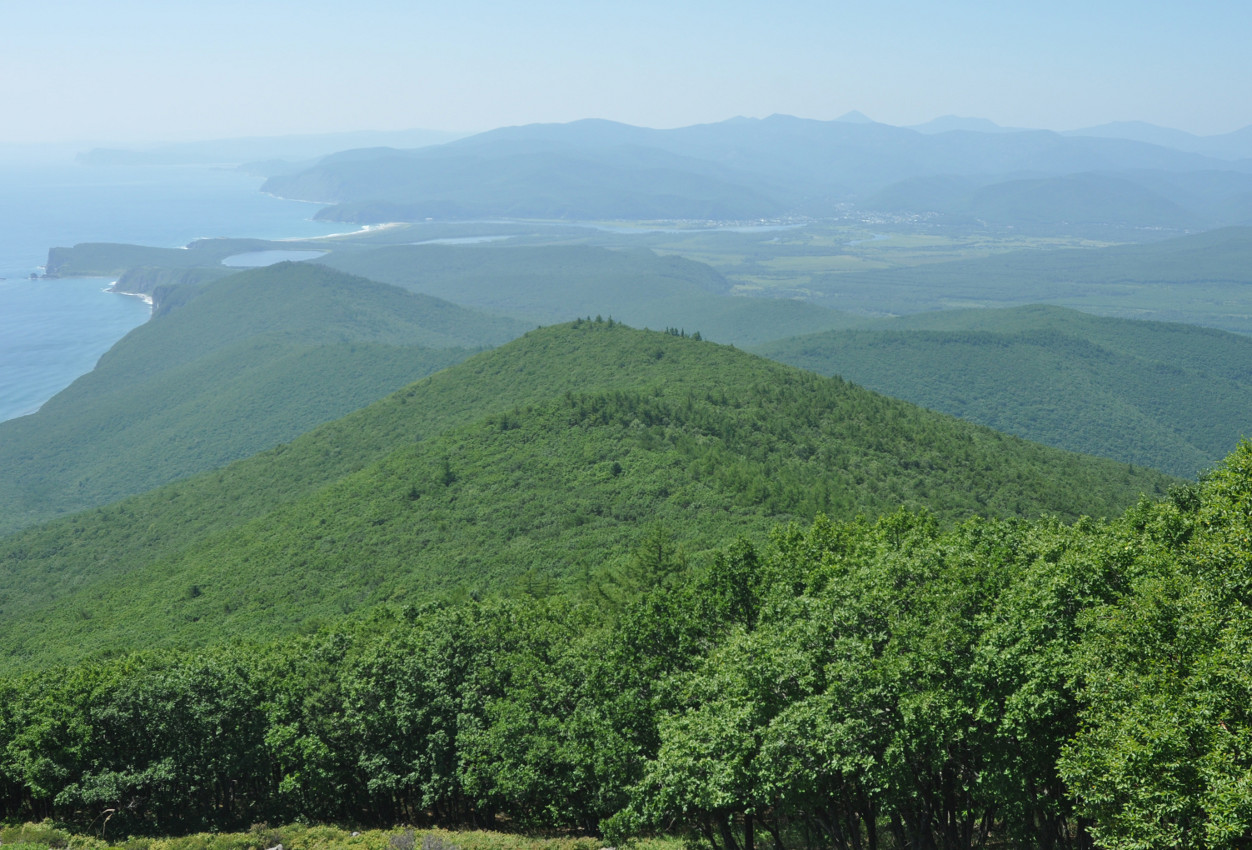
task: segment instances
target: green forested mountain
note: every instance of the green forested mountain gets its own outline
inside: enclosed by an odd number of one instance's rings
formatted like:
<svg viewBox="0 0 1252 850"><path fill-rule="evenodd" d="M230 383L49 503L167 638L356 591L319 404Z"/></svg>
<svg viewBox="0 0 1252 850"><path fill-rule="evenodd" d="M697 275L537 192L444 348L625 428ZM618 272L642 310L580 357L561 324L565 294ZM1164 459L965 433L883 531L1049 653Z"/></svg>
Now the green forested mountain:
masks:
<svg viewBox="0 0 1252 850"><path fill-rule="evenodd" d="M850 318L833 310L792 300L745 298L730 295L730 283L709 265L675 256L658 256L648 249L618 250L587 246L556 246L534 247L420 245L337 251L316 262L468 306L501 312L543 323L564 322L583 315L611 316L633 326L657 328L679 327L719 342L749 345L809 331L846 326Z"/></svg>
<svg viewBox="0 0 1252 850"><path fill-rule="evenodd" d="M524 325L320 267L284 264L174 290L149 322L135 330L104 355L94 369L49 401L36 414L0 423L0 532L110 501L258 452L367 404L421 376L466 358L475 348L497 344L520 333Z"/></svg>
<svg viewBox="0 0 1252 850"><path fill-rule="evenodd" d="M1248 433L1247 411L1252 410L1252 338L1194 326L1096 317L1059 307L1032 307L919 314L873 324L873 330L837 331L800 337L759 347L758 353L827 375L836 374L881 392L1046 444L1152 467L1188 478L1218 462L1232 444Z"/></svg>
<svg viewBox="0 0 1252 850"><path fill-rule="evenodd" d="M540 331L430 377L383 401L252 459L109 506L4 538L0 642L9 664L23 665L130 645L200 643L241 634L277 634L388 601L414 601L470 591L489 593L530 584L555 589L615 565L657 521L672 529L676 543L697 553L736 533L758 535L780 518L886 512L901 504L929 508L945 521L968 515L1113 514L1143 491L1158 492L1168 481L1155 473L1048 449L712 343L586 321Z"/></svg>
<svg viewBox="0 0 1252 850"><path fill-rule="evenodd" d="M589 308L603 311L637 302L645 303L671 297L725 294L731 287L712 267L678 257L659 257L646 249L615 251L602 248L578 246L524 247L432 245L391 246L359 251L340 251L320 259L320 263L354 274L452 300L470 306L489 306L499 311L549 320L559 315L564 321L587 313Z"/></svg>

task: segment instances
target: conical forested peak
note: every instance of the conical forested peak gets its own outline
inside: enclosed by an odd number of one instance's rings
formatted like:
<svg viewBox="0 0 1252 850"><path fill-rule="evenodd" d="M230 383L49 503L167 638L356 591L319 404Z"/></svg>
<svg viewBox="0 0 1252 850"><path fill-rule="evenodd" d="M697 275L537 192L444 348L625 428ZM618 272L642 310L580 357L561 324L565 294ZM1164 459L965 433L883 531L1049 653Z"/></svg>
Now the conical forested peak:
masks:
<svg viewBox="0 0 1252 850"><path fill-rule="evenodd" d="M728 537L760 538L775 524L824 514L840 518L926 508L945 524L970 516L1113 515L1146 491L1163 493L1170 480L1156 473L1032 444L856 387L703 340L685 329L638 330L601 316L539 329L408 386L385 399L260 455L167 487L0 540L6 620L0 627L0 649L17 665L137 643L198 644L243 634L277 635L400 600L415 603L464 594L508 596L529 585L572 592L595 576L617 575L653 525L662 524L685 551L697 557ZM50 625L67 643L47 641Z"/></svg>

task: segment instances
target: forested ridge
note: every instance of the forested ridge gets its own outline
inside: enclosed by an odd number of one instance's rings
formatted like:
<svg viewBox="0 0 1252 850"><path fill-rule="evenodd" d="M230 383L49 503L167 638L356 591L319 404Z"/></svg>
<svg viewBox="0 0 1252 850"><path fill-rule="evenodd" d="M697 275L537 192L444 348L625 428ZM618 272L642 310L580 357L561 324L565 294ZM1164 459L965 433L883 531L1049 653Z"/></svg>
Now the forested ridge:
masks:
<svg viewBox="0 0 1252 850"><path fill-rule="evenodd" d="M945 525L971 516L1113 516L1144 492L1163 493L1175 480L1149 470L1043 447L742 352L675 333L637 331L609 321L586 320L543 329L413 384L382 401L261 455L157 490L0 539L0 671L143 647L201 645L238 636L273 637L395 601L418 604L441 598L504 595L535 585L552 591L585 585L588 576L614 568L655 522L664 523L693 556L742 534L758 540L774 524L818 514L878 516L902 505L931 510Z"/></svg>
<svg viewBox="0 0 1252 850"><path fill-rule="evenodd" d="M527 325L320 267L284 263L211 281L178 286L161 301L155 316L114 345L91 371L49 400L36 414L0 423L0 533L111 502L257 453L345 415L421 377L465 359L478 349L512 339Z"/></svg>
<svg viewBox="0 0 1252 850"><path fill-rule="evenodd" d="M576 316L602 314L636 327L685 327L715 341L743 345L756 344L804 332L847 326L852 318L832 309L789 299L744 298L731 295L731 283L709 265L680 256L659 255L645 248L620 246L616 249L577 244L516 246L505 244L468 249L464 246L430 244L398 245L336 251L316 263L474 308L501 312L545 324L568 321Z"/></svg>
<svg viewBox="0 0 1252 850"><path fill-rule="evenodd" d="M1246 411L1252 406L1252 387L1246 365L1252 357L1252 340L1246 336L1190 325L1098 317L1055 306L1034 305L1020 308L944 311L881 321L859 329L804 335L757 347L757 353L823 374L836 374L880 392L1049 445L1109 457L1191 478L1219 461L1247 431Z"/></svg>
<svg viewBox="0 0 1252 850"><path fill-rule="evenodd" d="M689 564L663 529L655 529L619 570L576 593L377 609L371 617L276 641L122 655L0 679L0 794L6 819L55 818L83 829L108 809L115 834L170 833L303 818L361 823L511 823L601 832L612 843L649 830L679 831L716 850L762 847L1244 847L1252 837L1252 680L1247 665L1252 637L1252 444L1244 443L1205 479L1107 520L972 519L947 527L925 511L900 510L878 518L782 525L764 543L728 539L706 563Z"/></svg>

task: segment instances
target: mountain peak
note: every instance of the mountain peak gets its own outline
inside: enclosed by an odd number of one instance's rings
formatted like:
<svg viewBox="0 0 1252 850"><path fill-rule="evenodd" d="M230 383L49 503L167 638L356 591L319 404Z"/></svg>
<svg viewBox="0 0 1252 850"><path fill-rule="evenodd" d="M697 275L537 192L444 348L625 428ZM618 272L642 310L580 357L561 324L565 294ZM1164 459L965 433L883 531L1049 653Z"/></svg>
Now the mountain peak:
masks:
<svg viewBox="0 0 1252 850"><path fill-rule="evenodd" d="M861 112L856 110L852 110L840 116L835 120L840 122L851 123L865 124L878 123Z"/></svg>

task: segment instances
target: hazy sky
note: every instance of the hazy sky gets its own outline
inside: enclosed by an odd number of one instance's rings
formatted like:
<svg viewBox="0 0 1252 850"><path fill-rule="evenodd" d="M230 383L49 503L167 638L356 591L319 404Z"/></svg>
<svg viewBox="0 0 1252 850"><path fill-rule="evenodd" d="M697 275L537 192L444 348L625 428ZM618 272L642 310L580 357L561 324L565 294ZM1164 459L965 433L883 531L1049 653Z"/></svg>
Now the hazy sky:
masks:
<svg viewBox="0 0 1252 850"><path fill-rule="evenodd" d="M828 120L855 108L885 123L908 125L946 114L989 118L1003 125L1070 129L1119 120L1140 120L1208 135L1252 125L1252 3L1131 0L992 2L917 0L774 2L659 0L529 0L525 2L398 0L222 0L0 1L0 142L181 140L370 129L482 130L504 125L598 117L658 128L777 113Z"/></svg>

